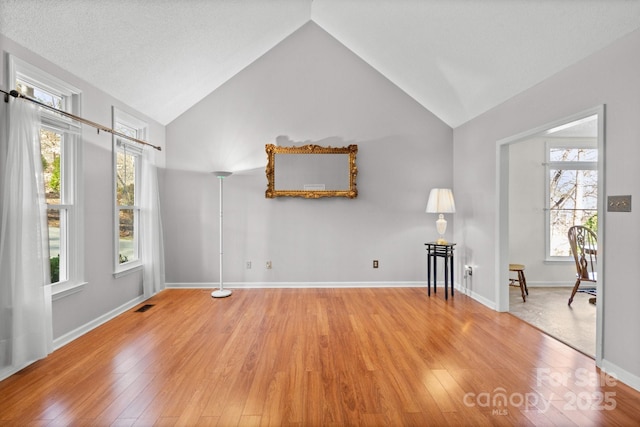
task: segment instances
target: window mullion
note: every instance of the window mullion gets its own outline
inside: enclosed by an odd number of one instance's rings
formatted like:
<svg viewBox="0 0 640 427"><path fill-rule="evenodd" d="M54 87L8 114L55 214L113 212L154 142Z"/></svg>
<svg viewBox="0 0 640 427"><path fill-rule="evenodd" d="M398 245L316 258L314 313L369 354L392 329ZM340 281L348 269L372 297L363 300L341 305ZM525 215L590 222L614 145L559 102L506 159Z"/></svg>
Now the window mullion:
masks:
<svg viewBox="0 0 640 427"><path fill-rule="evenodd" d="M597 162L549 162L545 165L548 166L550 170L597 170Z"/></svg>

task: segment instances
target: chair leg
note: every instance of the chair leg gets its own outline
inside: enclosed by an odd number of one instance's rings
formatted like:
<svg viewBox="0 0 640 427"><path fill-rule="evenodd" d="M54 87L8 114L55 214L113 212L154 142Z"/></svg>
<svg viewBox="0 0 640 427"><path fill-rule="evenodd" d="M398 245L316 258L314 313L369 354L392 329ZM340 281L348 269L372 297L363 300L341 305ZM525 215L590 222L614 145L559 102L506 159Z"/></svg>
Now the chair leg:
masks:
<svg viewBox="0 0 640 427"><path fill-rule="evenodd" d="M572 293L568 301L568 305L570 306L573 300L576 293L581 282L581 280L582 279L578 278L573 288Z"/></svg>
<svg viewBox="0 0 640 427"><path fill-rule="evenodd" d="M524 272L522 270L521 275L521 279L524 285L524 289L527 296L529 295L528 293L528 289L526 281Z"/></svg>
<svg viewBox="0 0 640 427"><path fill-rule="evenodd" d="M525 290L526 288L526 282L524 278L524 274L522 270L518 270L518 281L520 286L523 302L526 302ZM527 296L528 295L528 291L526 291Z"/></svg>

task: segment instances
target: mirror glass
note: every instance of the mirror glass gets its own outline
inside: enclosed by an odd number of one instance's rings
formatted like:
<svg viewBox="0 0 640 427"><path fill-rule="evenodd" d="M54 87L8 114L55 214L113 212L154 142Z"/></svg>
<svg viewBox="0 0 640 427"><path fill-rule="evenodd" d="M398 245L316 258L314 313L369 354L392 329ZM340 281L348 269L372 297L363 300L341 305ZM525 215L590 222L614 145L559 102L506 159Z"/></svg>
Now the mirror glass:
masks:
<svg viewBox="0 0 640 427"><path fill-rule="evenodd" d="M276 189L305 190L340 190L349 188L349 154L276 154L274 184Z"/></svg>
<svg viewBox="0 0 640 427"><path fill-rule="evenodd" d="M355 160L357 149L356 145L338 148L309 145L297 147L284 147L268 144L266 148L268 159L266 172L268 183L266 197L270 198L283 196L312 198L327 197L344 197L353 198L357 197L356 180L357 171Z"/></svg>

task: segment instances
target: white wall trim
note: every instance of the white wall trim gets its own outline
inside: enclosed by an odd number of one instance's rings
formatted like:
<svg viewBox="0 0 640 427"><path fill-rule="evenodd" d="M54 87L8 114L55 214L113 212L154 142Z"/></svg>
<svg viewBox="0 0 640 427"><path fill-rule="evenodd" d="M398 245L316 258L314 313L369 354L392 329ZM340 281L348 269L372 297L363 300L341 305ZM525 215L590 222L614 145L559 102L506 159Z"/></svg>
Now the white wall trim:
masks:
<svg viewBox="0 0 640 427"><path fill-rule="evenodd" d="M124 304L81 326L55 339L53 343L55 351L60 348L83 335L123 313L147 299L142 295Z"/></svg>
<svg viewBox="0 0 640 427"><path fill-rule="evenodd" d="M492 310L497 311L496 308L497 307L495 302L475 292L467 287L466 288L459 284L455 284L455 290L459 293L464 294L468 296L476 301Z"/></svg>
<svg viewBox="0 0 640 427"><path fill-rule="evenodd" d="M25 362L24 364L17 366L12 365L4 367L3 369L0 369L0 381L2 381L6 379L15 374L26 367L36 362L38 360L32 360L34 361Z"/></svg>
<svg viewBox="0 0 640 427"><path fill-rule="evenodd" d="M527 287L547 288L550 287L564 287L571 288L575 285L575 281L571 281L555 282L551 283L546 281L531 281L527 280ZM584 285L581 287L590 287Z"/></svg>
<svg viewBox="0 0 640 427"><path fill-rule="evenodd" d="M74 330L57 338L53 342L53 349L54 351L73 341L74 340L123 313L140 303L146 300L142 295L134 299L77 328ZM11 376L27 366L37 361L28 362L20 366L9 366L4 369L0 370L0 381L1 381Z"/></svg>
<svg viewBox="0 0 640 427"><path fill-rule="evenodd" d="M383 281L377 282L370 281L366 282L229 282L225 284L225 288L231 289L290 288L308 289L315 288L389 288L414 287L424 287L426 292L426 282L422 281ZM217 282L176 282L172 283L165 283L165 289L213 289L219 286ZM467 289L456 283L455 288L456 292L467 295L478 302L493 310L496 310L496 303L468 289ZM444 289L444 282L437 282L437 287Z"/></svg>
<svg viewBox="0 0 640 427"><path fill-rule="evenodd" d="M403 287L424 287L426 291L426 282L422 281L382 281L378 282L370 281L365 282L228 282L224 284L224 288L235 289L279 288L376 288ZM177 282L175 283L165 283L165 288L190 288L203 289L216 288L219 286L218 282L197 282L193 283L185 282Z"/></svg>
<svg viewBox="0 0 640 427"><path fill-rule="evenodd" d="M604 230L606 222L605 195L605 152L605 105L603 104L572 115L537 127L513 136L496 141L496 195L495 236L494 241L498 243L495 247L495 271L497 280L495 284L496 305L498 311L508 311L509 305L509 296L508 289L500 284L508 282L508 185L508 175L509 165L508 146L539 134L548 129L586 117L594 114L598 116L598 136L597 140L598 154L598 216L599 220L598 233L599 247L605 245ZM596 366L601 366L604 351L603 338L604 310L603 300L606 295L601 291L596 304ZM604 286L605 270L604 258L598 265L599 289Z"/></svg>
<svg viewBox="0 0 640 427"><path fill-rule="evenodd" d="M88 282L82 282L75 284L69 284L67 281L64 286L56 287L52 286L52 302L57 300L71 295L79 292L83 291Z"/></svg>
<svg viewBox="0 0 640 427"><path fill-rule="evenodd" d="M423 287L426 294L426 282L422 281L399 281L393 282L387 281L375 282L370 281L366 282L230 282L225 284L225 288L232 289L252 289L301 288L324 288L328 289L333 288L391 288L414 287ZM219 287L218 283L210 282L202 282L192 283L184 282L182 283L165 283L165 289L211 289ZM478 302L495 311L496 309L496 303L468 289L467 289L456 283L455 288L456 292L467 295ZM437 282L437 286L443 292L444 286L444 282Z"/></svg>
<svg viewBox="0 0 640 427"><path fill-rule="evenodd" d="M619 381L635 389L636 390L640 391L640 377L637 376L624 369L613 363L603 358L600 365L601 370L614 377Z"/></svg>

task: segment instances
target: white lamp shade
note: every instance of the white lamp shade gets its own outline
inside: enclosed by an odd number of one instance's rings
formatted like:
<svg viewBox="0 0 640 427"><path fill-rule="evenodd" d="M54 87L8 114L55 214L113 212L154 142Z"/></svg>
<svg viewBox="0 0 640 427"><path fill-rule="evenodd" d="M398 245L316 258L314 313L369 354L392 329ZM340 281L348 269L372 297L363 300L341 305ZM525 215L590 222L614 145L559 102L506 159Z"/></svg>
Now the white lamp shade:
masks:
<svg viewBox="0 0 640 427"><path fill-rule="evenodd" d="M426 209L426 213L455 213L455 204L451 188L449 189L433 188L430 192Z"/></svg>

